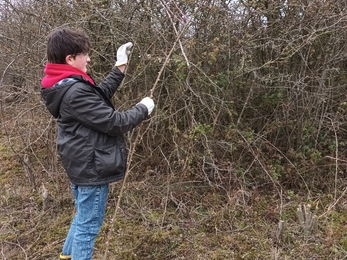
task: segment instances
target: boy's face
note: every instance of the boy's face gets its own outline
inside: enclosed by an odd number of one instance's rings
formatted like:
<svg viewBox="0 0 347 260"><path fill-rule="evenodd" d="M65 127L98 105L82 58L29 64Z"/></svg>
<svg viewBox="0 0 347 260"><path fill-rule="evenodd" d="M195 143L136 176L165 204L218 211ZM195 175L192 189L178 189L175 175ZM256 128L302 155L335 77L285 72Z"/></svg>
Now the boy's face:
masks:
<svg viewBox="0 0 347 260"><path fill-rule="evenodd" d="M81 54L73 55L68 55L66 58L66 60L67 64L68 64L86 73L87 71L87 66L90 61L90 59L89 55L84 53L79 53Z"/></svg>

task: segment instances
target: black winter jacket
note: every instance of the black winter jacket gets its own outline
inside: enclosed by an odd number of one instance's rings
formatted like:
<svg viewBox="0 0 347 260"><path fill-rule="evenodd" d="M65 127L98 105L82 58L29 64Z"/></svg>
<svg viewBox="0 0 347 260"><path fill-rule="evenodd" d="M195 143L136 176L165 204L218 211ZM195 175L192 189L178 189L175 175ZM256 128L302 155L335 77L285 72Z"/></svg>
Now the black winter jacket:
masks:
<svg viewBox="0 0 347 260"><path fill-rule="evenodd" d="M57 120L58 126L57 147L65 170L71 182L77 185L98 185L113 182L123 178L126 170L127 156L126 145L124 139L123 134L131 130L147 117L148 111L145 105L139 104L124 112L116 112L110 100L123 79L125 75L118 68L114 67L110 73L102 83L95 87L81 76L72 76L58 84L48 89L42 89L41 94L49 111Z"/></svg>

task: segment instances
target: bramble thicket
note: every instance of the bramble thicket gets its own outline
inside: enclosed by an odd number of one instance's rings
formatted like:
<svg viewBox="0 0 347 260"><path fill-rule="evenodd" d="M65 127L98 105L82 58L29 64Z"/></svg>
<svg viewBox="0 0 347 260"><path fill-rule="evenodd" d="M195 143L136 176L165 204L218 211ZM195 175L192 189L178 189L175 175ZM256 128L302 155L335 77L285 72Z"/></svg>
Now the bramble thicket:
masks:
<svg viewBox="0 0 347 260"><path fill-rule="evenodd" d="M46 60L45 51L48 33L59 27L83 28L91 38L92 47L89 71L98 83L114 64L117 47L129 41L134 43L125 80L113 101L118 110L128 109L149 94L161 69L160 79L153 95L157 106L151 116L142 124L140 137L135 143L136 129L126 136L129 149L135 149L118 211L114 214L122 182L112 184L105 222L95 245L94 259L103 259L105 248L109 259L342 259L347 255L346 153L347 145L347 44L347 2L340 0L286 0L194 1L190 0L168 1L138 0L134 1L88 0L23 0L19 1L3 0L0 5L0 194L0 259L57 259L73 214L73 203L68 180L61 165L55 143L57 124L45 108L40 95L41 81ZM174 52L168 55L175 42Z"/></svg>

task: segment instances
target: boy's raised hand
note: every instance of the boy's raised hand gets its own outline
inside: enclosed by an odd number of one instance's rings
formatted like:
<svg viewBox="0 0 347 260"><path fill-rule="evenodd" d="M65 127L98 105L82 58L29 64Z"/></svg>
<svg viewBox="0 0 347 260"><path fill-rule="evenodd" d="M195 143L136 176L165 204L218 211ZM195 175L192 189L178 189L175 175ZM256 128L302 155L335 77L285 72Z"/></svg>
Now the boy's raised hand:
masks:
<svg viewBox="0 0 347 260"><path fill-rule="evenodd" d="M116 58L116 62L115 66L119 66L126 65L128 62L128 55L130 54L130 50L133 45L131 42L129 42L125 44L120 46L117 51Z"/></svg>

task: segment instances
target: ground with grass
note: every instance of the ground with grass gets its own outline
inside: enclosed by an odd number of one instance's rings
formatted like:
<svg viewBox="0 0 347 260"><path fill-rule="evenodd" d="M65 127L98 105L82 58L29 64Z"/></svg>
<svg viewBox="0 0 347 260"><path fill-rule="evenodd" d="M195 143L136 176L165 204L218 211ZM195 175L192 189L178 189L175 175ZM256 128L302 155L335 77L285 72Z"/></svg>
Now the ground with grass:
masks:
<svg viewBox="0 0 347 260"><path fill-rule="evenodd" d="M287 190L279 191L270 185L262 189L241 188L236 185L227 190L212 186L202 182L195 182L169 175L163 172L151 172L143 174L133 172L126 183L119 210L114 214L121 183L111 184L105 221L95 245L94 259L104 259L106 249L108 244L107 259L246 259L345 259L347 255L347 209L344 196L336 198L331 194L311 194L309 201L306 194ZM35 190L30 183L21 165L8 147L2 145L1 149L0 176L0 232L1 246L0 251L1 259L57 259L74 213L73 199L66 176L63 172L52 175L42 176L43 184ZM43 189L48 190L48 196L45 200L42 196Z"/></svg>

